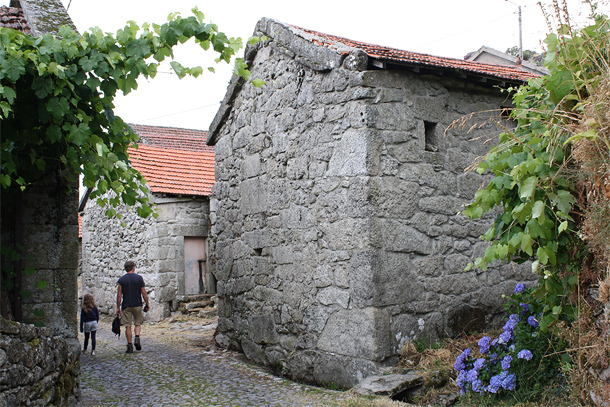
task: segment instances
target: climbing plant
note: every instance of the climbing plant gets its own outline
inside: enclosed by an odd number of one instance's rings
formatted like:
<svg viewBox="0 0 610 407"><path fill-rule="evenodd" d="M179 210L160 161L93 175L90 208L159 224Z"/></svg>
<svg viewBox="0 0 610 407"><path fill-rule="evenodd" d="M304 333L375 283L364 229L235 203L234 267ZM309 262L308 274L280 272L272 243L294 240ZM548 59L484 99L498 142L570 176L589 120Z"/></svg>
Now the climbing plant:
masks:
<svg viewBox="0 0 610 407"><path fill-rule="evenodd" d="M486 188L479 190L464 212L468 217L477 218L499 206L499 211L492 225L483 237L491 243L484 255L467 266L485 268L495 260L522 262L532 260L532 270L541 277L539 287L534 294L545 305L539 326L544 330L562 318L569 320L575 318L576 308L567 300L579 284L579 273L588 249L579 228L582 221L581 207L583 198L572 153L573 144L583 139L592 140L604 147L604 138L598 138L596 116L586 114L583 107L603 77L608 77L609 50L598 46L608 35L608 18L597 14L593 24L581 30L573 30L568 22L546 38L547 50L545 65L550 73L546 76L530 80L528 85L515 89L513 118L517 123L516 128L501 135L497 147L492 148L478 167L479 173L489 173L493 176Z"/></svg>
<svg viewBox="0 0 610 407"><path fill-rule="evenodd" d="M180 79L187 75L198 77L203 71L202 67L185 67L173 59L173 48L192 38L203 50L218 53L216 61L230 63L235 54L242 46L241 39L229 38L213 24L204 22L204 15L195 8L192 16L184 18L177 14L170 15L167 22L161 25L129 23L114 35L95 28L81 35L66 26L61 27L58 37L48 34L38 38L7 28L0 28L0 115L2 119L2 141L0 182L4 190L25 189L50 172L57 171L69 178L81 173L85 187L94 189L90 197L103 207L108 206L107 215L115 216L117 206L121 203L136 207L139 215L145 217L152 213L142 175L130 166L126 148L137 143L137 135L114 112L113 100L119 91L126 95L137 88L138 77L152 78L156 75L159 63L169 58L173 69ZM244 61L238 58L234 60L236 74L248 80L250 74ZM253 80L254 85L261 86L261 80ZM105 195L110 190L115 191L114 195Z"/></svg>
<svg viewBox="0 0 610 407"><path fill-rule="evenodd" d="M492 210L498 214L484 238L491 243L484 255L467 266L486 268L494 261L531 261L533 271L540 276L538 286L526 290L523 284L518 285L512 298L513 312L498 339L490 344L490 337L481 338L478 360L469 348L456 359L455 369L459 372L458 385L479 405L496 405L498 398L509 397L522 402L542 399L548 389L556 388L556 396L565 397L566 380L579 405L602 405L610 396L610 385L597 373L609 367L608 312L603 306L610 301L610 234L608 228L610 216L610 22L607 16L597 14L595 1L590 1L593 20L589 26L576 30L570 22L565 1L553 0L554 15L560 23L557 30L546 38L547 50L544 63L550 73L515 90L513 118L517 124L516 128L501 135L498 146L492 149L478 167L478 172L490 174L491 182L487 187L477 192L473 201L463 213L475 219Z"/></svg>

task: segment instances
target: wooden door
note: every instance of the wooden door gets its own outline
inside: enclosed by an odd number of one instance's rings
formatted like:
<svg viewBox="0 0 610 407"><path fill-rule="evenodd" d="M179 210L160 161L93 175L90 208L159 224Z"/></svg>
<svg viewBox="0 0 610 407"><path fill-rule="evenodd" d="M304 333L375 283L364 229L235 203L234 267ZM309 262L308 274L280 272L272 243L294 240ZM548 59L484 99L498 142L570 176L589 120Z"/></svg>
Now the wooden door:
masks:
<svg viewBox="0 0 610 407"><path fill-rule="evenodd" d="M206 289L205 273L206 267L205 237L184 237L184 244L185 268L185 294L198 294L205 293Z"/></svg>

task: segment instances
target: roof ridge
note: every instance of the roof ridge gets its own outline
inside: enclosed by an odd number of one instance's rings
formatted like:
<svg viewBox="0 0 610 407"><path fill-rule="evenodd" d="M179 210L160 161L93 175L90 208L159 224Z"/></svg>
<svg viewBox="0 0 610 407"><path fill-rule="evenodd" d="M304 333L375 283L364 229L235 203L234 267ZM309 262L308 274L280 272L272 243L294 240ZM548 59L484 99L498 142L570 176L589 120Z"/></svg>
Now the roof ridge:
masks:
<svg viewBox="0 0 610 407"><path fill-rule="evenodd" d="M347 46L356 49L361 49L366 52L369 56L377 59L398 62L406 62L417 65L427 65L448 68L461 69L470 71L475 74L481 74L493 76L500 78L524 81L530 78L541 76L540 74L532 73L521 67L517 66L503 65L486 62L473 61L452 57L439 56L430 54L405 50L384 45L374 44L313 30L273 20L277 23L323 39L329 40L334 46L337 41L342 46ZM383 55L377 51L387 51L404 55L400 56ZM317 42L307 38L292 30L294 34L299 36L305 40L312 42ZM331 44L326 44L322 43L318 45L332 48ZM482 68L477 71L476 67Z"/></svg>
<svg viewBox="0 0 610 407"><path fill-rule="evenodd" d="M207 133L208 131L206 130L190 128L171 126L148 125L144 124L127 123L125 123L129 126L133 128L134 126L139 127L157 128L172 129L185 130L199 132Z"/></svg>

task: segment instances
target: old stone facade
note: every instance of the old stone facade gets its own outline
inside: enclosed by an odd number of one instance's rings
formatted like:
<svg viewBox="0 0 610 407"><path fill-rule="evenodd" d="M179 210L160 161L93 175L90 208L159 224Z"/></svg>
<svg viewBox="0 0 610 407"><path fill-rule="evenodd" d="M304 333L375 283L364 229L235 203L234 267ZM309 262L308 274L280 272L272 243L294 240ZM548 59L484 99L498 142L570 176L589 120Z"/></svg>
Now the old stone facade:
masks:
<svg viewBox="0 0 610 407"><path fill-rule="evenodd" d="M20 406L25 405L48 406L76 406L80 398L79 371L80 349L74 346L62 336L55 335L49 328L37 328L31 325L8 321L0 316L0 373L0 406Z"/></svg>
<svg viewBox="0 0 610 407"><path fill-rule="evenodd" d="M472 123L483 123L491 116L499 122L508 97L492 86L520 82L508 80L493 66L473 63L474 69L484 69L493 74L471 73L445 67L462 61L438 58L425 65L378 57L402 51L358 43L262 19L255 34L268 36L266 42L246 50L253 77L263 78L267 84L260 89L233 81L210 131L210 144L216 145L216 182L211 203L213 255L218 283L219 333L216 338L219 345L242 350L249 359L269 365L281 365L289 376L302 380L351 386L396 358L406 341L434 339L481 327L493 321L500 309L501 296L532 274L525 268L507 264L487 271L462 272L466 264L484 251L486 245L478 238L488 227L489 220L472 221L457 213L485 181L483 176L463 170L490 148L485 142L499 131L489 123L469 133L468 128L454 128L444 135L444 130L455 120L474 112L487 112ZM408 58L435 58L405 52ZM519 68L499 68L513 73Z"/></svg>
<svg viewBox="0 0 610 407"><path fill-rule="evenodd" d="M144 277L151 306L146 320L158 321L170 315L177 306L177 297L195 292L189 292L189 265L195 268L195 273L207 271L206 259L209 216L209 192L213 183L214 154L205 144L207 132L195 130L132 125L142 139L138 150L130 150L130 161L145 177L151 190L150 199L155 204L159 216L144 219L138 216L134 208L120 208L123 219L109 219L105 214L105 210L89 199L82 205L82 262L81 285L82 294L92 293L101 312L113 314L116 309L116 297L117 281L125 272L123 266L126 260L136 261L136 272ZM189 249L193 245L199 246L198 259L189 259Z"/></svg>
<svg viewBox="0 0 610 407"><path fill-rule="evenodd" d="M22 253L21 259L15 263L11 262L8 256L3 256L2 266L4 270L10 269L21 270L19 284L22 289L28 291L29 295L21 296L20 312L13 306L13 313L19 313L23 316L17 319L23 322L40 324L51 329L56 334L73 341L77 349L77 289L76 268L78 261L78 227L75 209L78 205L78 197L76 184L68 186L56 177L50 177L33 185L21 193L3 193L2 202L2 241L3 246ZM36 270L29 274L26 270Z"/></svg>
<svg viewBox="0 0 610 407"><path fill-rule="evenodd" d="M17 188L3 189L1 203L2 276L0 276L0 304L3 316L22 322L18 323L0 318L0 406L35 405L76 405L80 398L79 376L80 347L77 337L77 298L78 226L76 213L78 198L76 182L68 183L54 169L22 191ZM11 0L10 7L0 7L0 25L37 36L46 33L57 33L60 26L65 24L74 27L60 0ZM15 256L7 254L6 249L21 255ZM34 328L31 324L42 325L42 329Z"/></svg>

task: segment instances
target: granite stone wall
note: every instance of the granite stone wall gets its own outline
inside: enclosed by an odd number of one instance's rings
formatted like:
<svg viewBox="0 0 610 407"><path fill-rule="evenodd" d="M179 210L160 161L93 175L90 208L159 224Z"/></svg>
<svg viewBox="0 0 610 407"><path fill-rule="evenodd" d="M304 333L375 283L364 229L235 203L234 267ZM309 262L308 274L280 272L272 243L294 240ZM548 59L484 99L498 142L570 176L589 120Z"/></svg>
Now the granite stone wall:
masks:
<svg viewBox="0 0 610 407"><path fill-rule="evenodd" d="M64 338L55 334L48 328L37 328L32 325L17 323L0 317L0 406L20 406L24 405L49 406L77 406L80 399L80 349Z"/></svg>
<svg viewBox="0 0 610 407"><path fill-rule="evenodd" d="M388 70L356 70L347 57L343 66L319 69L310 61L304 64L300 54L315 55L315 51L286 46L291 35L271 29L264 33L272 37L254 53L251 74L268 82L261 90L247 85L237 91L226 116L209 130L215 136L216 178L211 205L213 256L218 283L219 331L217 344L241 350L252 360L269 365L281 365L288 375L301 380L350 386L394 360L408 340L431 340L493 324L501 308L501 294L510 293L516 283L532 277L528 268L510 264L483 271L461 272L466 264L486 249L479 237L489 226L489 219L472 221L457 213L485 181L483 176L463 170L490 148L487 142L500 130L484 121L491 116L500 121L500 108L507 104L505 95L490 87L477 86L465 80ZM443 134L453 121L472 112L486 112L475 121ZM474 132L467 131L471 124L482 124Z"/></svg>
<svg viewBox="0 0 610 407"><path fill-rule="evenodd" d="M18 269L22 279L15 281L21 291L21 318L14 302L11 306L11 317L20 319L24 324L0 319L0 406L29 405L31 399L32 405L75 405L80 398L80 391L78 382L80 346L77 337L77 306L78 225L76 215L78 197L76 185L66 185L61 178L50 177L30 186L24 192L4 191L2 198L2 246L21 253L20 260L14 261L7 255L2 255L3 285L2 297L3 301L9 297L7 284L12 284L5 277ZM29 323L45 327L38 330Z"/></svg>
<svg viewBox="0 0 610 407"><path fill-rule="evenodd" d="M143 275L151 306L147 316L148 321L158 321L169 316L177 296L185 293L184 281L184 237L204 237L208 235L209 202L206 198L176 197L162 197L154 195L152 199L157 206L159 216L155 219L151 216L145 219L140 218L134 210L123 208L119 211L125 216L121 219L110 219L105 216L103 209L93 202L88 202L82 217L83 223L82 252L82 294L91 293L94 297L101 312L114 314L116 307L116 288L118 279L125 273L124 266L125 261L130 259L136 262L136 273Z"/></svg>

